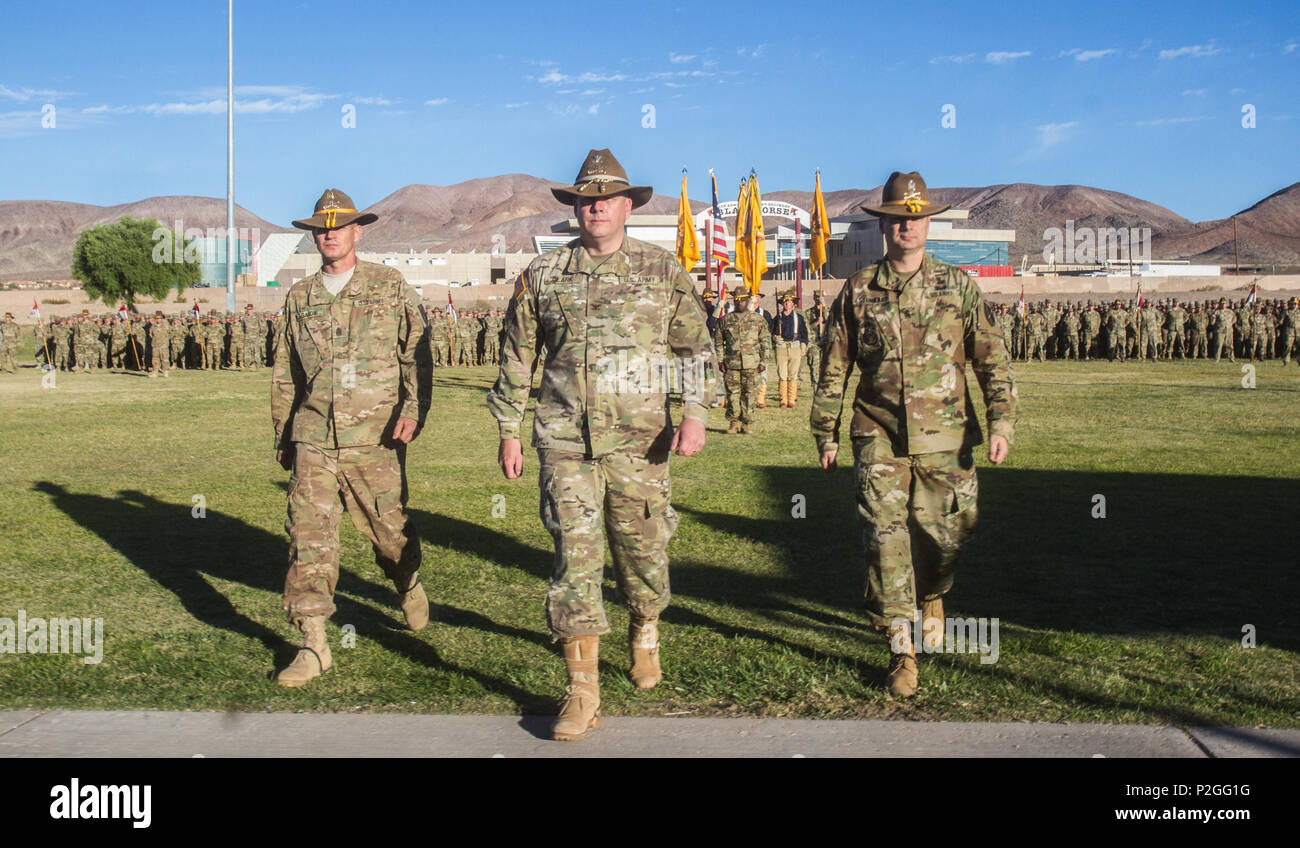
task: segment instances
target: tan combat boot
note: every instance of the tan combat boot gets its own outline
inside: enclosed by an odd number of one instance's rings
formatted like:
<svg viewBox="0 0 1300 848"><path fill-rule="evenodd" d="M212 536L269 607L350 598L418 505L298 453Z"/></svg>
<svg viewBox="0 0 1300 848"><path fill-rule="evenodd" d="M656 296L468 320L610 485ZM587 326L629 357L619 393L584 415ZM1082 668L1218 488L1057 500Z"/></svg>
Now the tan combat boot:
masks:
<svg viewBox="0 0 1300 848"><path fill-rule="evenodd" d="M913 645L910 634L910 622L900 622L890 626L888 632L891 656L887 679L890 693L897 696L907 698L914 696L919 684L917 664Z"/></svg>
<svg viewBox="0 0 1300 848"><path fill-rule="evenodd" d="M782 380L779 382L780 408L787 408L789 405L788 400L789 394L788 381Z"/></svg>
<svg viewBox="0 0 1300 848"><path fill-rule="evenodd" d="M738 421L732 420L729 424L728 434L735 434L739 432L740 425Z"/></svg>
<svg viewBox="0 0 1300 848"><path fill-rule="evenodd" d="M797 404L799 381L795 380L790 382L789 397L789 404L790 408L795 408Z"/></svg>
<svg viewBox="0 0 1300 848"><path fill-rule="evenodd" d="M764 409L766 408L767 386L763 385L756 394L755 405L757 408Z"/></svg>
<svg viewBox="0 0 1300 848"><path fill-rule="evenodd" d="M629 639L631 648L632 664L630 671L631 680L639 690L648 690L654 688L662 679L659 657L658 618L641 618L634 615L630 617L629 630Z"/></svg>
<svg viewBox="0 0 1300 848"><path fill-rule="evenodd" d="M751 434L751 425L748 423L742 423L740 427L740 434Z"/></svg>
<svg viewBox="0 0 1300 848"><path fill-rule="evenodd" d="M599 636L563 637L562 644L569 683L557 717L552 726L552 739L559 741L577 741L583 739L588 731L596 729L600 723L600 701L598 675Z"/></svg>
<svg viewBox="0 0 1300 848"><path fill-rule="evenodd" d="M922 602L922 620L922 632L923 648L932 651L941 649L944 643L946 623L942 598Z"/></svg>
<svg viewBox="0 0 1300 848"><path fill-rule="evenodd" d="M396 589L401 595L401 606L406 623L412 631L422 630L429 622L429 604L426 594L423 589L420 576L417 572L414 576L414 581L407 590Z"/></svg>
<svg viewBox="0 0 1300 848"><path fill-rule="evenodd" d="M276 682L285 687L300 687L317 677L332 670L332 658L326 637L324 616L312 616L301 619L298 626L305 636L303 646L289 666L279 672L276 677Z"/></svg>

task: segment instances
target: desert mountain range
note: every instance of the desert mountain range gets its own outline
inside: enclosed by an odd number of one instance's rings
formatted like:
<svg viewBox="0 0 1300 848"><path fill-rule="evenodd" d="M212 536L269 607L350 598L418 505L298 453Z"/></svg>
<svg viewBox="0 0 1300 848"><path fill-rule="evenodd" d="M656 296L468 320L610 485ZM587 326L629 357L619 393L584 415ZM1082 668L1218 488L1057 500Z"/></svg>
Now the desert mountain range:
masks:
<svg viewBox="0 0 1300 848"><path fill-rule="evenodd" d="M1017 267L1026 253L1031 264L1041 261L1044 231L1073 219L1077 227L1151 227L1153 257L1230 265L1234 262L1232 218L1194 223L1163 207L1122 193L1083 186L1048 186L1021 184L931 189L931 200L971 211L965 226L1016 230L1010 258ZM503 236L506 251L532 251L531 236L550 232L551 226L572 216L556 203L548 189L559 184L519 173L468 180L451 186L406 185L368 208L381 218L366 229L364 247L371 250L489 251ZM188 227L224 227L225 199L169 195L109 207L49 200L0 201L0 279L67 279L73 246L80 230L123 217L156 218L167 226L180 219ZM1300 185L1297 181L1235 215L1241 264L1292 268L1300 265ZM828 213L834 216L858 211L858 205L880 202L882 188L837 190L825 194ZM294 232L287 221L279 227L237 206L236 227L257 228L263 236L277 232ZM764 198L811 208L812 192L781 190L765 193ZM657 194L638 213L675 215L678 198ZM706 205L692 201L693 212Z"/></svg>

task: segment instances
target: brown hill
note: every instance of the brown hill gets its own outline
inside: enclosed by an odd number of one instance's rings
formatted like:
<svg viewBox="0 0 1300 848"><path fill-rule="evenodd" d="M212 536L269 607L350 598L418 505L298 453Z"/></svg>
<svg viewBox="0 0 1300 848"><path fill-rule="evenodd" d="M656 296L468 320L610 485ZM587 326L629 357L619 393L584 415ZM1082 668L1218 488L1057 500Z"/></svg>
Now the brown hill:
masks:
<svg viewBox="0 0 1300 848"><path fill-rule="evenodd" d="M114 222L124 216L136 218L156 218L165 226L172 227L180 220L185 228L224 228L226 221L225 199L188 196L163 196L108 207L66 202L33 200L0 201L0 279L64 279L69 278L73 247L80 231L88 227ZM236 227L257 228L263 236L271 233L288 231L269 222L236 205Z"/></svg>
<svg viewBox="0 0 1300 848"><path fill-rule="evenodd" d="M1221 264L1228 267L1238 260L1242 265L1300 265L1300 181L1272 194L1236 215L1236 256L1234 252L1233 218L1194 223L1168 230L1160 239L1155 239L1154 250L1158 255L1171 255L1199 262Z"/></svg>
<svg viewBox="0 0 1300 848"><path fill-rule="evenodd" d="M379 250L432 249L461 251L493 249L497 234L505 238L505 251L533 251L532 236L551 232L551 226L572 216L572 211L558 204L550 190L563 184L521 174L509 174L495 177L474 179L450 186L408 185L382 199L367 210L380 216L379 221L367 228L365 238L366 249ZM638 214L675 214L678 199L656 194L646 205L638 209ZM692 203L693 209L703 208L703 203Z"/></svg>

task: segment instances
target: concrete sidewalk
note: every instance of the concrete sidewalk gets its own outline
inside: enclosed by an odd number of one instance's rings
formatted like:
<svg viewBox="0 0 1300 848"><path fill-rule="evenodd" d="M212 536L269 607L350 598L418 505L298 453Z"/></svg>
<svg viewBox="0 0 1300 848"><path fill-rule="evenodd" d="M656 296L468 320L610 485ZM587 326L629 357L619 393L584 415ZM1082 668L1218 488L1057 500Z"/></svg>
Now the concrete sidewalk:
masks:
<svg viewBox="0 0 1300 848"><path fill-rule="evenodd" d="M545 738L551 717L104 711L13 712L0 712L0 757L866 757L1125 757L1164 758L1300 756L1300 731L1127 725L802 720L798 719L608 718L581 743L556 743Z"/></svg>

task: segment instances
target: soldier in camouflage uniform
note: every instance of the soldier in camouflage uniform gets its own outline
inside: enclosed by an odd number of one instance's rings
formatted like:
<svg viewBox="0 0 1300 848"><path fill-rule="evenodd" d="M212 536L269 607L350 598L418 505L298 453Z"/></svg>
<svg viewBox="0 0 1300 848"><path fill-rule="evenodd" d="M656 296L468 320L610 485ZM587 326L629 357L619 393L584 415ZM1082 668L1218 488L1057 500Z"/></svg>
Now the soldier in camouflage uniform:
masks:
<svg viewBox="0 0 1300 848"><path fill-rule="evenodd" d="M15 321L12 313L5 313L3 322L0 326L0 370L4 370L10 373L16 373L16 361L19 331L19 326Z"/></svg>
<svg viewBox="0 0 1300 848"><path fill-rule="evenodd" d="M1091 360L1094 345L1100 333L1101 325L1101 315L1097 311L1093 303L1089 302L1086 310L1082 315L1082 326L1081 330L1083 359Z"/></svg>
<svg viewBox="0 0 1300 848"><path fill-rule="evenodd" d="M1292 350L1296 345L1297 339L1300 335L1300 307L1295 298L1292 298L1281 318L1281 353L1284 367L1289 364Z"/></svg>
<svg viewBox="0 0 1300 848"><path fill-rule="evenodd" d="M476 363L476 347L477 327L476 322L471 313L467 311L463 315L459 315L453 325L453 331L455 342L453 354L457 366L464 365L472 368Z"/></svg>
<svg viewBox="0 0 1300 848"><path fill-rule="evenodd" d="M94 350L97 327L90 318L88 309L83 309L75 327L75 351L76 369L89 373L94 369Z"/></svg>
<svg viewBox="0 0 1300 848"><path fill-rule="evenodd" d="M1250 355L1250 359L1259 361L1272 358L1269 343L1269 326L1273 323L1271 314L1266 305L1263 309L1258 308L1252 312L1252 330L1253 334Z"/></svg>
<svg viewBox="0 0 1300 848"><path fill-rule="evenodd" d="M1171 360L1176 349L1179 354L1179 358L1187 359L1187 343L1185 337L1185 329L1188 318L1188 311L1177 302L1172 302L1166 313L1165 327L1167 334L1167 338L1165 350L1165 358Z"/></svg>
<svg viewBox="0 0 1300 848"><path fill-rule="evenodd" d="M1076 361L1080 359L1079 342L1079 331L1081 322L1079 314L1071 305L1061 317L1062 341L1059 357L1065 359L1072 358Z"/></svg>
<svg viewBox="0 0 1300 848"><path fill-rule="evenodd" d="M451 341L452 337L451 328L441 308L435 308L430 319L430 328L429 335L432 363L434 367L449 367L451 363Z"/></svg>
<svg viewBox="0 0 1300 848"><path fill-rule="evenodd" d="M170 341L169 360L171 364L180 369L184 370L186 366L186 347L188 332L186 327L181 319L172 319L170 329Z"/></svg>
<svg viewBox="0 0 1300 848"><path fill-rule="evenodd" d="M1040 361L1045 361L1045 343L1047 335L1047 319L1039 307L1035 307L1026 318L1028 338L1027 360L1032 359L1036 352Z"/></svg>
<svg viewBox="0 0 1300 848"><path fill-rule="evenodd" d="M164 378L169 377L169 345L172 334L161 311L156 311L148 331L150 355L149 378L154 378L161 374Z"/></svg>
<svg viewBox="0 0 1300 848"><path fill-rule="evenodd" d="M56 359L59 369L65 371L71 371L75 364L73 357L75 342L75 323L70 319L65 319L59 323L59 328L56 334L56 338L58 342L58 350L56 354Z"/></svg>
<svg viewBox="0 0 1300 848"><path fill-rule="evenodd" d="M1226 298L1221 298L1219 305L1213 316L1216 337L1215 348L1215 362L1219 362L1222 353L1225 348L1229 354L1231 362L1235 363L1235 358L1233 346L1233 328L1238 318L1233 310L1229 308Z"/></svg>
<svg viewBox="0 0 1300 848"><path fill-rule="evenodd" d="M1139 311L1139 319L1141 323L1141 341L1140 360L1144 361L1148 359L1159 360L1160 329L1163 322L1154 306L1148 302Z"/></svg>
<svg viewBox="0 0 1300 848"><path fill-rule="evenodd" d="M244 315L240 317L239 325L242 341L242 358L246 369L256 370L261 363L258 349L262 344L265 331L265 323L263 319L256 315L252 304L246 304Z"/></svg>
<svg viewBox="0 0 1300 848"><path fill-rule="evenodd" d="M483 339L484 353L484 364L494 365L499 364L499 350L500 334L503 328L503 321L495 311L489 311L484 318L484 335Z"/></svg>
<svg viewBox="0 0 1300 848"><path fill-rule="evenodd" d="M322 259L321 270L297 282L287 294L271 383L271 409L277 461L291 473L285 529L291 539L283 605L291 623L302 631L305 643L291 664L276 675L278 684L299 687L333 667L324 622L335 610L333 598L338 578L340 505L346 509L356 529L371 541L375 560L398 591L407 626L421 630L428 622L428 601L419 579L421 552L419 536L406 511L405 449L423 424L430 404L431 370L427 356L427 322L418 296L395 268L356 260L355 247L363 226L378 219L373 213L359 213L348 195L330 188L321 195L310 218L293 221L295 227L309 230Z"/></svg>
<svg viewBox="0 0 1300 848"><path fill-rule="evenodd" d="M602 577L607 537L620 593L630 615L631 677L638 689L649 689L660 681L658 617L669 602L667 545L679 521L670 504L669 453L690 456L703 448L708 411L717 404L716 360L704 308L692 281L669 251L626 236L625 224L630 212L650 199L652 188L633 186L609 150L591 150L572 187L551 189L560 203L571 204L579 225L579 238L534 260L518 278L508 313L498 379L487 400L500 432L499 463L507 479L521 476L523 465L520 429L540 353L545 357L533 428L533 445L538 449L541 519L555 541L555 558L545 605L552 638L561 640L569 684L551 735L556 740L578 740L599 724L598 641L609 629L602 603ZM665 381L646 378L646 372L660 372L680 364L684 415L680 429L673 429Z"/></svg>
<svg viewBox="0 0 1300 848"><path fill-rule="evenodd" d="M1209 317L1207 312L1201 307L1200 303L1196 303L1189 314L1187 323L1191 327L1188 344L1190 351L1187 358L1208 358L1208 335Z"/></svg>
<svg viewBox="0 0 1300 848"><path fill-rule="evenodd" d="M1005 459L1013 436L1017 399L1010 359L991 305L984 301L978 285L964 272L924 254L929 216L949 208L931 206L920 174L894 172L884 186L881 207L862 207L880 218L887 257L851 276L833 305L822 373L809 420L823 469L835 470L844 395L854 365L861 369L850 429L854 455L858 511L866 550L866 615L877 629L888 629L891 653L889 691L904 698L916 694L918 675L911 629L921 600L924 639L942 638L944 619L942 598L952 586L960 549L975 526L978 493L972 449L983 440L965 377L968 362L982 388L990 432L989 460L997 465Z"/></svg>
<svg viewBox="0 0 1300 848"><path fill-rule="evenodd" d="M715 339L715 347L721 363L726 391L726 414L729 424L729 433L750 433L754 415L758 376L765 368L773 353L772 337L766 322L751 308L752 299L749 291L741 284L733 289L733 300L737 308L720 319Z"/></svg>
<svg viewBox="0 0 1300 848"><path fill-rule="evenodd" d="M1126 334L1128 323L1128 319L1120 301L1115 299L1110 310L1106 313L1103 326L1107 336L1107 355L1112 363L1118 358L1122 362L1126 360L1127 346Z"/></svg>
<svg viewBox="0 0 1300 848"><path fill-rule="evenodd" d="M808 330L809 340L807 355L811 385L815 388L820 374L821 348L825 336L826 322L829 316L829 309L825 306L822 291L813 294L814 305L805 311L804 315Z"/></svg>

